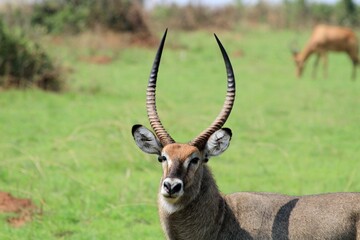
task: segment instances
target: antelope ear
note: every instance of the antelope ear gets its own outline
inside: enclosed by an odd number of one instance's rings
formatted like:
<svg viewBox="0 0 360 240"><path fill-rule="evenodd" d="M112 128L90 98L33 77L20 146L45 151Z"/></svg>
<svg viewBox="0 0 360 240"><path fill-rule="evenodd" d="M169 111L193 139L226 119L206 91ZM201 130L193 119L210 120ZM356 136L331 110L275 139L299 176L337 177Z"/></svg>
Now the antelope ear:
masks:
<svg viewBox="0 0 360 240"><path fill-rule="evenodd" d="M229 146L232 134L231 130L228 128L222 128L211 135L206 144L205 149L205 153L207 157L217 156L224 152L228 147Z"/></svg>
<svg viewBox="0 0 360 240"><path fill-rule="evenodd" d="M137 124L132 127L132 134L135 141L135 142L140 149L146 153L160 155L163 147L155 135L150 130L145 127L141 125Z"/></svg>

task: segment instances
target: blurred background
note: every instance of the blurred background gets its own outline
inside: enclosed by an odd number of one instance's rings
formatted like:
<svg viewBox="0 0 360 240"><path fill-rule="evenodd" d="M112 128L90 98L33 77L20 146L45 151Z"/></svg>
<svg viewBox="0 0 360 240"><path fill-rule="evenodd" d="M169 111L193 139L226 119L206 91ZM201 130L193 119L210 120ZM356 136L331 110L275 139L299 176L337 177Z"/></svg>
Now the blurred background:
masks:
<svg viewBox="0 0 360 240"><path fill-rule="evenodd" d="M241 29L265 27L275 30L290 29L298 31L310 29L317 23L325 23L346 26L355 28L359 23L359 8L355 0L323 0L319 1L295 0L268 0L264 1L246 0L209 1L163 0L132 1L112 0L101 1L81 0L59 0L55 1L23 0L1 0L1 30L4 36L0 46L3 52L7 49L7 59L1 62L0 76L8 76L2 80L0 86L6 86L34 84L40 87L57 91L64 87L59 70L47 56L43 49L38 47L40 38L46 35L51 37L53 41L61 41L63 35L77 36L87 34L101 36L106 35L105 44L118 44L117 39L123 39L121 45L138 43L147 46L155 46L158 40L156 35L160 29L170 28L174 30L191 31L210 29L219 29L229 31L237 31ZM100 56L87 61L111 61L109 56ZM7 33L8 29L14 30L15 39L11 40ZM25 76L31 79L25 83L18 80ZM15 47L19 42L24 42L16 49L8 50ZM11 56L9 51L19 51ZM25 44L27 49L19 49ZM21 63L28 67L20 67ZM293 40L299 37L295 36Z"/></svg>
<svg viewBox="0 0 360 240"><path fill-rule="evenodd" d="M137 148L129 131L134 124L142 124L149 127L145 106L145 92L152 62L161 37L165 29L169 31L158 78L157 105L162 122L173 138L180 142L187 142L211 124L222 107L226 90L226 74L223 61L213 36L217 34L229 54L236 74L237 86L236 103L226 126L231 128L234 134L230 148L222 156L209 160L221 192L251 191L274 192L297 195L329 192L360 191L360 126L359 78L351 79L352 63L345 53L329 53L327 77L323 73L322 62L313 75L314 56L308 59L302 78L296 78L295 65L291 51L294 46L299 50L303 49L317 23L348 27L358 36L360 16L359 1L351 0L232 0L223 1L147 0L140 1L116 0L0 0L0 239L164 239L157 214L157 192L162 170L155 156L146 155Z"/></svg>

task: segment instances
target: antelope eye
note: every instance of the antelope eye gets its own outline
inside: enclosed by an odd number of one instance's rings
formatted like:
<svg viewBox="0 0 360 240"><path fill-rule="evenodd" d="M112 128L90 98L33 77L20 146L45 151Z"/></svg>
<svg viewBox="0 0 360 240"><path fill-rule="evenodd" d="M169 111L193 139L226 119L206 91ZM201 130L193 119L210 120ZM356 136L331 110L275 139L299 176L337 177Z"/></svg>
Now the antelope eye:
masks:
<svg viewBox="0 0 360 240"><path fill-rule="evenodd" d="M159 156L158 159L159 162L162 162L167 160L168 159L164 156Z"/></svg>
<svg viewBox="0 0 360 240"><path fill-rule="evenodd" d="M190 164L196 165L199 161L200 159L196 157L190 160Z"/></svg>

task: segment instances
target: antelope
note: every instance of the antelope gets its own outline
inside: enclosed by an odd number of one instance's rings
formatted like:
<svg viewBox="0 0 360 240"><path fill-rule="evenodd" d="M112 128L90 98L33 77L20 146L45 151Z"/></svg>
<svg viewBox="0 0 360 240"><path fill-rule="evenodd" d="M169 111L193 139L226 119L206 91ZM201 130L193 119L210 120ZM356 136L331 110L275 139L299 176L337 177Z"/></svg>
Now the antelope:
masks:
<svg viewBox="0 0 360 240"><path fill-rule="evenodd" d="M355 80L356 76L356 67L359 63L358 50L358 40L356 35L351 29L343 27L336 26L332 26L320 24L315 27L310 38L305 46L301 52L293 48L292 50L293 56L296 66L296 73L297 77L301 77L303 72L305 63L312 54L316 54L316 58L314 63L313 72L313 77L315 77L315 72L318 65L319 59L322 58L324 66L324 76L327 77L327 53L330 51L341 52L345 52L350 58L353 64L352 79Z"/></svg>
<svg viewBox="0 0 360 240"><path fill-rule="evenodd" d="M132 134L136 144L145 153L157 155L163 171L158 192L158 211L161 224L167 240L224 240L285 239L290 240L319 239L360 239L360 193L330 193L317 195L297 196L291 196L273 193L241 192L225 195L221 194L217 186L208 164L210 158L221 154L228 148L232 135L231 129L223 127L231 112L235 98L235 81L233 69L229 58L222 44L215 34L215 38L222 54L227 72L227 90L225 102L219 114L212 124L192 140L187 143L178 143L171 137L163 126L157 113L155 92L159 66L167 32L166 29L157 52L148 82L146 104L148 118L154 133L143 125L137 124L132 127Z"/></svg>

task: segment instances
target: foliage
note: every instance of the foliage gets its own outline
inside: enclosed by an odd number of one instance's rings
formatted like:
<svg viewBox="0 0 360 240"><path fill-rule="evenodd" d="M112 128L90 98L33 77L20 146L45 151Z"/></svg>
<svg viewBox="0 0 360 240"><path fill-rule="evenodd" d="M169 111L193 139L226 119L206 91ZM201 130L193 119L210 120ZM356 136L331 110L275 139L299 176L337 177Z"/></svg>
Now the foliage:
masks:
<svg viewBox="0 0 360 240"><path fill-rule="evenodd" d="M120 1L106 0L101 1L93 0L44 0L35 4L32 20L32 24L44 26L50 33L59 33L63 32L72 33L77 33L82 31L86 28L94 28L100 25L100 26L119 32L126 32L141 33L146 35L150 34L149 26L142 8L138 1L118 0Z"/></svg>
<svg viewBox="0 0 360 240"><path fill-rule="evenodd" d="M330 5L322 3L312 3L311 6L311 15L315 22L319 22L334 23L334 8Z"/></svg>
<svg viewBox="0 0 360 240"><path fill-rule="evenodd" d="M4 23L0 20L0 86L5 88L10 87L22 87L37 86L44 89L58 91L63 87L63 83L59 75L59 71L54 65L49 57L38 44L28 39L23 32L18 29L11 31L6 27Z"/></svg>
<svg viewBox="0 0 360 240"><path fill-rule="evenodd" d="M240 5L236 7L231 6L227 6L219 8L212 9L202 5L194 5L190 4L185 6L179 6L174 4L169 6L158 6L153 10L152 15L153 19L161 22L166 23L166 27L175 28L189 31L190 30L194 30L206 28L232 29L236 28L241 16L243 12Z"/></svg>
<svg viewBox="0 0 360 240"><path fill-rule="evenodd" d="M47 32L56 33L68 32L72 33L76 33L85 29L87 19L89 15L88 9L81 5L76 5L72 2L67 3L67 1L45 1L43 2L35 3L33 13L31 19L31 23L34 25L38 25L42 26L46 28Z"/></svg>
<svg viewBox="0 0 360 240"><path fill-rule="evenodd" d="M149 30L147 24L145 20L143 11L140 4L136 1L125 1L127 0L117 1L106 0L102 1L94 1L91 5L91 15L89 20L92 25L98 24L102 24L110 29L120 32L124 31L129 32L140 32Z"/></svg>
<svg viewBox="0 0 360 240"><path fill-rule="evenodd" d="M343 25L352 26L354 26L359 23L358 18L359 17L357 7L356 9L356 4L352 1L354 0L341 0L336 4L337 9L336 13L338 22Z"/></svg>
<svg viewBox="0 0 360 240"><path fill-rule="evenodd" d="M245 4L240 0L235 1L235 5L226 5L222 7L213 8L197 3L192 2L186 5L166 4L157 5L152 9L144 9L144 1L138 0L133 1L127 0L105 0L101 1L93 0L39 0L19 8L14 6L12 10L3 12L7 17L9 24L25 24L27 16L31 16L31 22L33 26L40 26L50 33L78 33L86 30L103 28L118 32L134 33L140 39L149 40L153 39L152 29L168 27L186 30L194 30L206 28L214 28L234 30L243 25L267 25L273 28L308 28L317 23L325 23L357 27L359 8L353 0L338 0L336 4L322 3L316 1L300 0L284 0L276 4L265 0L257 1L255 5Z"/></svg>
<svg viewBox="0 0 360 240"><path fill-rule="evenodd" d="M245 4L240 0L236 0L234 5L227 5L215 8L192 2L186 5L166 4L160 4L151 9L144 9L144 0L138 0L133 1L127 0L105 0L101 1L93 0L40 0L25 4L20 7L14 7L8 11L3 11L8 23L24 25L30 15L32 26L40 26L50 33L78 33L90 29L106 28L118 32L134 33L140 39L153 40L152 30L159 26L163 29L165 27L176 28L186 30L194 30L206 28L214 28L234 30L243 25L267 25L273 28L308 28L317 23L325 23L358 27L358 16L359 8L353 0L338 0L336 4L322 3L317 1L301 0L283 0L275 5L270 1L259 0L254 4Z"/></svg>

